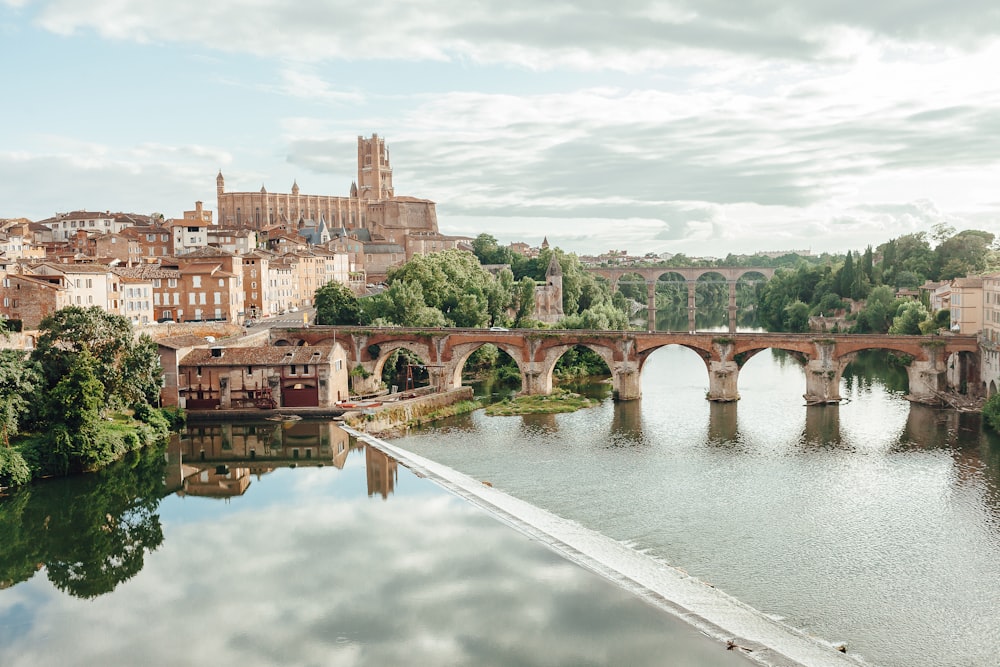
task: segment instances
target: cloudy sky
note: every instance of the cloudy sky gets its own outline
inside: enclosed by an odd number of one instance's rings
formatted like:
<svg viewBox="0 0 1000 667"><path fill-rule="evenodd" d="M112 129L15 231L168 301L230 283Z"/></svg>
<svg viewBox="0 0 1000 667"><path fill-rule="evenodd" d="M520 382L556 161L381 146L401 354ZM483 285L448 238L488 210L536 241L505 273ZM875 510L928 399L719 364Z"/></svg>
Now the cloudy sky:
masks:
<svg viewBox="0 0 1000 667"><path fill-rule="evenodd" d="M0 217L42 218L71 209L110 209L178 216L198 199L215 207L215 175L221 167L229 190L289 191L293 180L308 194L346 195L356 175L356 136L379 133L388 143L397 193L435 200L442 232L471 235L486 231L503 241L549 242L570 251L678 252L713 255L764 250L859 248L941 223L1000 232L1000 6L993 0L841 0L642 0L550 2L531 0L371 0L244 1L0 0L0 57L4 97L0 146Z"/></svg>

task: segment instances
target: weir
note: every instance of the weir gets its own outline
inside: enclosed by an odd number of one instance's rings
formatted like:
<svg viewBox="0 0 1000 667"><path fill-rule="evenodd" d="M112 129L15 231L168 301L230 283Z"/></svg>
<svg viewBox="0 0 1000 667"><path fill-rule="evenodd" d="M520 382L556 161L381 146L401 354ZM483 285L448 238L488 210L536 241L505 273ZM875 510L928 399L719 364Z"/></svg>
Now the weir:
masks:
<svg viewBox="0 0 1000 667"><path fill-rule="evenodd" d="M859 667L866 663L837 650L834 645L806 634L768 616L710 585L680 570L641 553L620 542L509 495L446 466L394 446L371 435L344 428L359 440L389 455L421 476L428 477L441 486L482 508L568 559L597 573L639 595L654 605L690 624L720 644L720 648L731 646L758 664L776 667Z"/></svg>

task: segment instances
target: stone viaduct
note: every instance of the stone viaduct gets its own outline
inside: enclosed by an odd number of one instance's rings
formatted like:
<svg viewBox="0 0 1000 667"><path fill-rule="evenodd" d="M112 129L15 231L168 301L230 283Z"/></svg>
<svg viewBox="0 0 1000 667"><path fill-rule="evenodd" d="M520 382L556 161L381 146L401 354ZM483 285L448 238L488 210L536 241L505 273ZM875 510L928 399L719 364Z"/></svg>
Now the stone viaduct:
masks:
<svg viewBox="0 0 1000 667"><path fill-rule="evenodd" d="M313 326L306 328L272 329L270 335L272 345L340 345L345 349L350 369L362 368L372 390L376 389L385 362L395 350L403 348L417 355L426 365L432 385L443 391L461 386L463 366L475 349L491 343L511 356L520 370L523 394L547 394L552 391L554 366L561 355L578 345L600 354L610 370L616 400L632 400L641 398L640 376L647 358L660 347L676 344L693 350L705 363L708 382L707 400L726 402L739 400L738 375L745 362L763 350L778 349L790 352L805 366L805 399L808 404L838 403L841 376L848 363L862 350L883 349L901 355L906 362L910 401L931 404L941 404L941 393L948 390L949 367L959 369L950 375L964 382L978 378L980 357L977 336L948 334L939 336L749 333L733 334L563 330L520 330L502 331L451 328L429 329Z"/></svg>
<svg viewBox="0 0 1000 667"><path fill-rule="evenodd" d="M624 267L620 268L587 268L587 272L603 277L610 282L612 291L616 291L620 284L635 282L634 276L639 276L647 291L647 306L651 331L656 323L655 289L658 282L683 283L688 287L688 332L695 333L696 295L696 287L699 279L705 276L716 275L722 278L716 282L727 282L729 290L728 314L730 333L735 333L737 320L736 287L739 280L745 277L749 279L752 275L769 280L774 274L775 268L743 267Z"/></svg>

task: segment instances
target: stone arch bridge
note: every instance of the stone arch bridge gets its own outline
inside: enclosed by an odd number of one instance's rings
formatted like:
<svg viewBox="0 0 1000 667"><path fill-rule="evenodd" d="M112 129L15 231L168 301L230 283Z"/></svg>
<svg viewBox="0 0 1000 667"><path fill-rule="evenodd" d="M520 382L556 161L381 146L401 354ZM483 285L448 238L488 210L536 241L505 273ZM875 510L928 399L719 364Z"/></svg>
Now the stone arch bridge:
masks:
<svg viewBox="0 0 1000 667"><path fill-rule="evenodd" d="M641 397L640 376L647 358L656 350L667 345L678 345L693 350L704 361L708 380L708 400L725 402L738 400L738 376L743 365L756 354L767 349L787 350L805 365L805 399L808 404L824 404L840 402L840 378L847 365L862 350L885 349L902 356L906 362L911 402L941 404L941 393L953 388L949 383L974 385L979 373L980 359L977 337L970 335L914 336L897 335L833 335L766 333L702 333L563 330L526 330L496 331L481 329L311 326L307 328L271 329L270 342L274 345L340 345L345 349L350 369L362 367L372 390L376 389L385 362L396 349L408 349L423 360L429 372L431 384L443 391L461 386L463 368L471 353L489 343L511 355L521 373L523 394L547 394L552 391L554 366L560 357L575 346L583 346L602 356L611 372L615 400L633 400Z"/></svg>
<svg viewBox="0 0 1000 667"><path fill-rule="evenodd" d="M646 286L648 318L651 332L655 327L656 317L655 292L657 283L666 276L677 275L680 279L667 279L666 282L682 282L688 286L688 332L695 332L696 298L696 289L699 279L705 276L716 275L721 278L716 282L727 282L729 291L728 308L729 331L733 334L736 330L736 286L741 278L757 275L765 279L773 278L775 268L747 267L722 267L704 266L702 267L632 267L610 268L587 268L586 272L606 278L611 284L612 293L620 284L635 282L633 276L638 275Z"/></svg>

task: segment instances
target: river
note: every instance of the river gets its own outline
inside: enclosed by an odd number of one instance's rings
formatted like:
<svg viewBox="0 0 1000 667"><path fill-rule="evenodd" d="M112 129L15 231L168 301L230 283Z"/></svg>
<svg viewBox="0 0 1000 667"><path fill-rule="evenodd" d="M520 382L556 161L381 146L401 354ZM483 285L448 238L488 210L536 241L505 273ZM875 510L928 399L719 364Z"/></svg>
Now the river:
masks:
<svg viewBox="0 0 1000 667"><path fill-rule="evenodd" d="M165 457L149 452L95 475L35 485L0 502L0 664L168 664L204 658L224 664L663 664L664 655L689 665L741 664L735 651L727 651L639 598L556 555L536 536L527 538L326 423L193 426ZM790 356L759 353L741 370L738 404L708 403L706 366L693 352L671 346L655 353L643 370L641 401L614 403L607 383L584 387L602 400L597 407L556 416L488 417L480 411L409 432L391 443L513 496L657 563L684 571L767 615L877 666L996 666L1000 630L1000 442L982 431L978 416L910 405L905 399L905 373L867 356L846 370L841 406L805 407L803 370Z"/></svg>
<svg viewBox="0 0 1000 667"><path fill-rule="evenodd" d="M887 369L879 359L864 358L846 370L841 406L805 407L802 400L805 384L802 368L788 356L765 352L751 359L740 373L738 404L712 404L704 399L708 384L705 365L693 352L672 346L655 353L643 369L641 401L618 403L605 399L599 407L559 416L487 417L481 411L409 433L392 444L479 478L502 490L680 568L793 627L846 647L869 663L888 667L993 666L1000 664L1000 617L994 609L1000 597L1000 443L981 431L979 416L912 405L905 400L905 372Z"/></svg>

